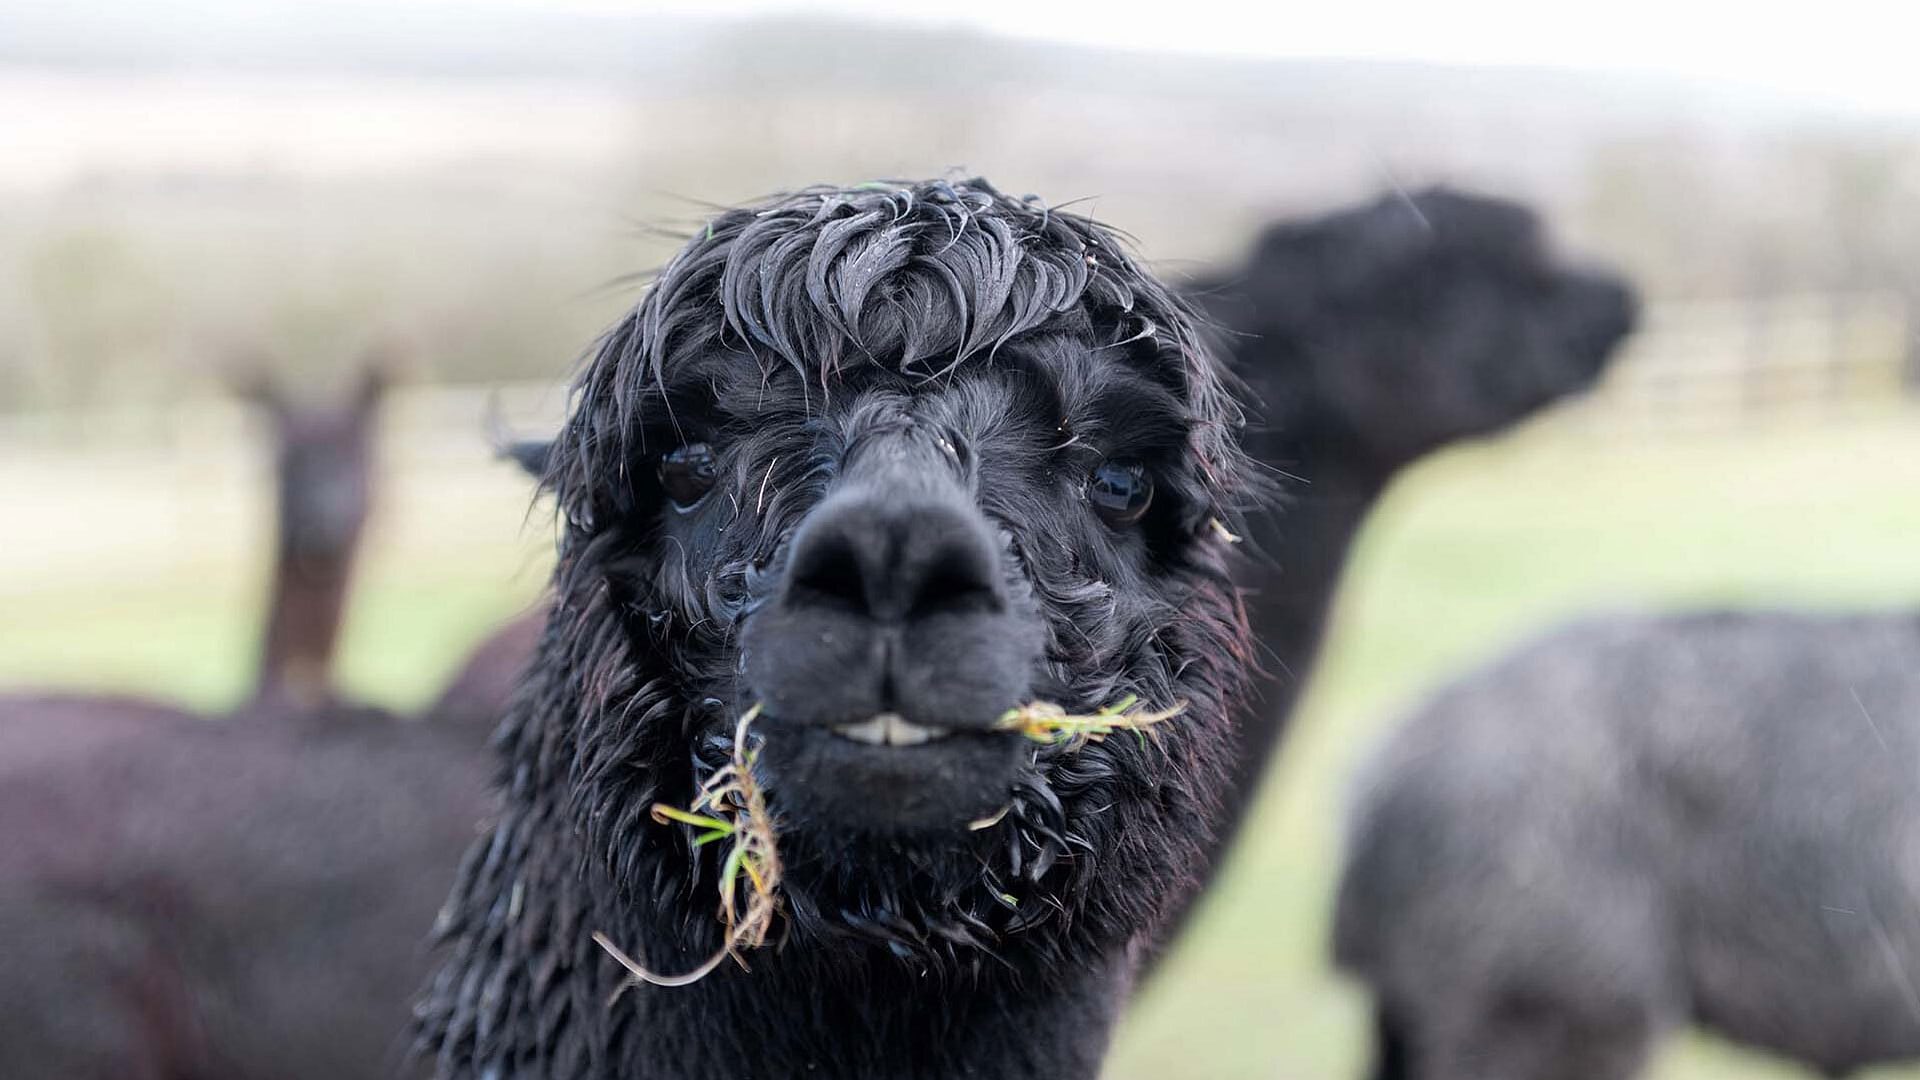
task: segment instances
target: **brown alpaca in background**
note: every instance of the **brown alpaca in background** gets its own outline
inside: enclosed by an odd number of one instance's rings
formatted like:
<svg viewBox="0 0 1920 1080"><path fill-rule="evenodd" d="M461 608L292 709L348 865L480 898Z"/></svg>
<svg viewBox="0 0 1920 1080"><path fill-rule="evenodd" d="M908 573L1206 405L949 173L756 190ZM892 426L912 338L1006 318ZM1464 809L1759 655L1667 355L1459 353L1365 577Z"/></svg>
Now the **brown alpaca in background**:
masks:
<svg viewBox="0 0 1920 1080"><path fill-rule="evenodd" d="M82 1080L244 1080L266 1076L294 1080L399 1075L412 993L428 971L424 941L459 860L490 806L487 734L518 669L495 657L516 624L479 651L419 722L341 700L332 686L331 661L373 479L372 416L383 379L370 373L345 407L320 411L256 389L274 419L281 528L257 691L236 715L276 722L239 724L138 698L73 694L0 696L0 939L9 942L9 963L0 966L0 1076Z"/></svg>
<svg viewBox="0 0 1920 1080"><path fill-rule="evenodd" d="M376 414L389 380L383 364L370 358L349 398L335 407L322 407L291 402L282 387L263 373L246 378L238 389L269 418L275 453L276 546L258 675L250 709L277 712L320 705L332 695L332 666L355 561L372 503Z"/></svg>

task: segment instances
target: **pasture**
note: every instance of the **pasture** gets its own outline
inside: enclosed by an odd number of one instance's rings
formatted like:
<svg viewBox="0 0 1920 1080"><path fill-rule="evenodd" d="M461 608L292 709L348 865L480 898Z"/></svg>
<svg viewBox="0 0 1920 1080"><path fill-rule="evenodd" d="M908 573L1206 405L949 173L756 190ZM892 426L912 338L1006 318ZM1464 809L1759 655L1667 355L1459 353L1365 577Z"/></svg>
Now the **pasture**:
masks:
<svg viewBox="0 0 1920 1080"><path fill-rule="evenodd" d="M1352 767L1394 713L1447 675L1554 618L1594 607L1797 604L1827 607L1920 604L1920 416L1889 415L1842 424L1623 440L1602 425L1540 424L1499 442L1453 450L1404 476L1362 538L1337 610L1333 635L1258 816L1201 923L1150 986L1122 1031L1108 1077L1325 1080L1361 1075L1366 1020L1359 994L1326 971L1324 936L1343 788ZM0 446L0 685L119 687L216 708L237 699L250 675L268 542L265 484L251 430L230 414L158 449L138 443L77 444L10 432ZM548 522L512 469L487 461L478 416L426 437L415 407L403 404L390 423L386 476L344 644L345 679L353 692L403 708L423 701L474 640L537 594L545 575ZM1796 1075L1702 1037L1673 1044L1654 1071L1655 1080L1723 1080Z"/></svg>

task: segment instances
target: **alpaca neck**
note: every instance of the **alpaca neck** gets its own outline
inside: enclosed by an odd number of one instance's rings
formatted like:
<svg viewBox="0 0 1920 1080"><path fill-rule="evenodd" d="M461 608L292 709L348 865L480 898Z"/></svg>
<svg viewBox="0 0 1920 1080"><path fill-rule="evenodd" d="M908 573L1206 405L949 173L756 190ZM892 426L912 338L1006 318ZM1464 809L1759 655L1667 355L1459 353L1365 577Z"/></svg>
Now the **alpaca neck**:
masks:
<svg viewBox="0 0 1920 1080"><path fill-rule="evenodd" d="M254 695L254 701L301 708L314 707L330 699L332 660L343 614L350 574L350 556L317 555L289 550L283 546L278 555L269 594L263 650Z"/></svg>
<svg viewBox="0 0 1920 1080"><path fill-rule="evenodd" d="M844 945L793 945L750 955L751 972L729 963L696 985L674 988L630 985L614 992L606 1023L621 1045L605 1075L612 1080L676 1080L689 1076L751 1076L761 1080L807 1080L825 1075L844 1080L955 1080L990 1077L1000 1080L1095 1080L1128 985L1118 961L1092 956L1065 971L1024 978L998 966L966 978L922 973L866 945L860 958L821 953ZM609 964L602 977L619 977Z"/></svg>
<svg viewBox="0 0 1920 1080"><path fill-rule="evenodd" d="M1248 599L1249 621L1270 678L1258 682L1244 730L1245 744L1237 758L1236 792L1242 800L1250 798L1316 660L1339 582L1356 536L1396 470L1339 446L1314 441L1267 460L1287 460L1287 471L1300 479L1288 482L1288 497L1283 508L1256 515L1249 523L1250 568L1243 578L1252 591Z"/></svg>

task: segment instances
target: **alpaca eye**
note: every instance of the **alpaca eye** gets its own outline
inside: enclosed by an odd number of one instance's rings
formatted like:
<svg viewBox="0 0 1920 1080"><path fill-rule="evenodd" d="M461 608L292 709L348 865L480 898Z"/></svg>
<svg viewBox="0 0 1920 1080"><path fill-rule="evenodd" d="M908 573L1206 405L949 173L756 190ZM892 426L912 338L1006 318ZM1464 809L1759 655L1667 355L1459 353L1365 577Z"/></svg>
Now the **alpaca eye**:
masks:
<svg viewBox="0 0 1920 1080"><path fill-rule="evenodd" d="M669 452L661 457L658 473L662 488L677 508L683 510L690 509L712 490L717 480L717 470L711 445L705 443L692 443Z"/></svg>
<svg viewBox="0 0 1920 1080"><path fill-rule="evenodd" d="M1121 460L1104 462L1094 470L1087 491L1087 497L1103 520L1114 527L1139 521L1149 507L1154 493L1154 479L1144 465L1137 462Z"/></svg>

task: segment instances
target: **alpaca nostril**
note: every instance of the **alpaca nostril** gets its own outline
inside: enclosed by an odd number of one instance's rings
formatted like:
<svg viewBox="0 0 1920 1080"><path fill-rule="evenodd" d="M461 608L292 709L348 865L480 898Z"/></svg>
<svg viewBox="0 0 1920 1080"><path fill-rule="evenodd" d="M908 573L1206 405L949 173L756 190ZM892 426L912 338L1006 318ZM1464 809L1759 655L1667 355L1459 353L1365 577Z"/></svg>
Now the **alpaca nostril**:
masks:
<svg viewBox="0 0 1920 1080"><path fill-rule="evenodd" d="M857 614L870 614L863 559L852 535L830 534L822 537L807 537L811 542L800 545L786 586L786 602L789 606L837 609Z"/></svg>
<svg viewBox="0 0 1920 1080"><path fill-rule="evenodd" d="M914 576L909 613L915 617L942 614L988 613L1001 610L1002 605L994 573L991 552L969 532L942 544Z"/></svg>

